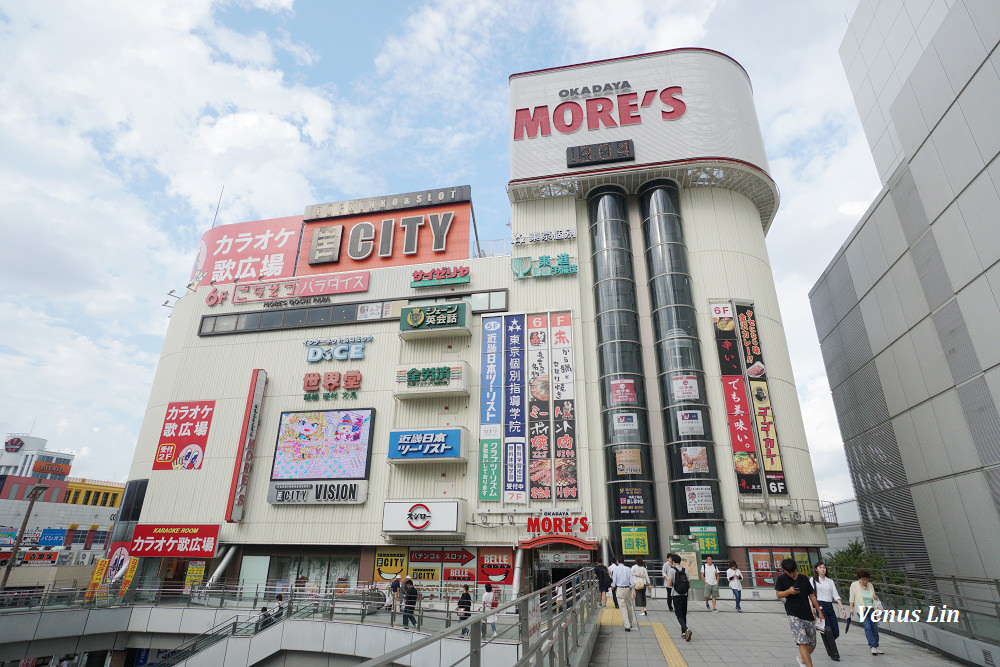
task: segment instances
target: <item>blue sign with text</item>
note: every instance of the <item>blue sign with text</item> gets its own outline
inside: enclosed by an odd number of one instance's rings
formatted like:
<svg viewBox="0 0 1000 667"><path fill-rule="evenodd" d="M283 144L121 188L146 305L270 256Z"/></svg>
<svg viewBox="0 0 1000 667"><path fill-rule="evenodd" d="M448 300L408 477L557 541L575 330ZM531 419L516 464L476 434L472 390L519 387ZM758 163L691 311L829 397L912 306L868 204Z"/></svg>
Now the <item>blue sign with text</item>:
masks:
<svg viewBox="0 0 1000 667"><path fill-rule="evenodd" d="M440 428L436 429L398 430L389 431L389 460L430 460L448 458L460 458L462 454L462 430L458 428Z"/></svg>
<svg viewBox="0 0 1000 667"><path fill-rule="evenodd" d="M38 540L38 546L61 546L64 544L67 532L66 529L43 529Z"/></svg>

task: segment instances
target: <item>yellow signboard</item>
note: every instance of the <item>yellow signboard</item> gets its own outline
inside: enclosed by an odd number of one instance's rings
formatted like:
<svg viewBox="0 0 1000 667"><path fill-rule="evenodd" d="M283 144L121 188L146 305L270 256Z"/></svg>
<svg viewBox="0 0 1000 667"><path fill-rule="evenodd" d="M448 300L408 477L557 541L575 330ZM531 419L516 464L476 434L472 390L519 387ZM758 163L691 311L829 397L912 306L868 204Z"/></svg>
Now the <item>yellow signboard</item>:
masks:
<svg viewBox="0 0 1000 667"><path fill-rule="evenodd" d="M125 574L123 578L121 586L119 590L119 595L123 595L128 589L130 585L138 566L139 559L135 557L130 557L128 566Z"/></svg>
<svg viewBox="0 0 1000 667"><path fill-rule="evenodd" d="M398 577L401 581L405 577L408 560L408 550L405 546L401 548L395 547L389 548L380 548L376 550L374 571L373 578L375 582L389 582Z"/></svg>
<svg viewBox="0 0 1000 667"><path fill-rule="evenodd" d="M775 426L775 418L770 399L767 382L762 380L750 380L749 385L757 432L761 448L763 469L767 471L779 472L783 471L779 450L778 438Z"/></svg>
<svg viewBox="0 0 1000 667"><path fill-rule="evenodd" d="M87 590L85 594L85 601L89 601L93 600L98 589L106 574L110 559L102 558L97 561Z"/></svg>
<svg viewBox="0 0 1000 667"><path fill-rule="evenodd" d="M622 527L622 551L624 555L638 555L647 556L649 552L647 533L646 527Z"/></svg>

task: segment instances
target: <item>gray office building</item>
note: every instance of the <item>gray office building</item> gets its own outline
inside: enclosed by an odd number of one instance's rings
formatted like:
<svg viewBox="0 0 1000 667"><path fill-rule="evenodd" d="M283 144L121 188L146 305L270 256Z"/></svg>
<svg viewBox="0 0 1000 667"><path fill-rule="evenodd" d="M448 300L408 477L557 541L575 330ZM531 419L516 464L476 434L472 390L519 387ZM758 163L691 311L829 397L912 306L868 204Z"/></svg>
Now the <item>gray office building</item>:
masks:
<svg viewBox="0 0 1000 667"><path fill-rule="evenodd" d="M1000 237L1000 127L995 114L1000 95L1000 3L969 0L936 0L925 2L861 0L839 50L883 187L809 294L868 546L886 554L892 566L922 578L941 591L997 595L972 582L956 584L950 577L996 579L995 557L1000 551L1000 378Z"/></svg>

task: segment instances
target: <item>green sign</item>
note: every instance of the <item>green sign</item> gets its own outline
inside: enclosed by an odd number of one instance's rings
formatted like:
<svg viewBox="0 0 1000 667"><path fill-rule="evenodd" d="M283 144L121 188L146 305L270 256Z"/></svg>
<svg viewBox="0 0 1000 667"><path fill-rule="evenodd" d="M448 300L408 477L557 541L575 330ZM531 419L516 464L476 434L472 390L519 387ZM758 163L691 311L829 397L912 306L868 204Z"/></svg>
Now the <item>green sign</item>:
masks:
<svg viewBox="0 0 1000 667"><path fill-rule="evenodd" d="M622 541L622 551L624 555L634 555L649 556L649 551L648 540L646 527L621 527Z"/></svg>
<svg viewBox="0 0 1000 667"><path fill-rule="evenodd" d="M500 501L501 479L501 441L497 439L480 439L480 483L479 499L483 501Z"/></svg>
<svg viewBox="0 0 1000 667"><path fill-rule="evenodd" d="M412 368L406 371L406 382L408 387L421 386L448 385L451 377L451 367Z"/></svg>
<svg viewBox="0 0 1000 667"><path fill-rule="evenodd" d="M675 553L681 557L681 567L685 569L688 575L692 588L700 589L704 587L704 583L700 579L699 575L700 565L700 548L699 541L692 536L681 536L673 535L668 538L668 544L669 552Z"/></svg>
<svg viewBox="0 0 1000 667"><path fill-rule="evenodd" d="M463 276L465 277L444 278L442 279L418 280L411 281L410 286L412 288L419 288L437 286L460 284L466 284L471 282L471 276Z"/></svg>
<svg viewBox="0 0 1000 667"><path fill-rule="evenodd" d="M691 535L697 537L701 556L716 556L720 555L717 527L713 526L690 526L689 530Z"/></svg>
<svg viewBox="0 0 1000 667"><path fill-rule="evenodd" d="M561 253L554 258L548 255L539 256L536 263L529 257L519 257L511 259L511 267L516 279L533 278L544 278L562 275L576 274L578 270L578 265L570 263L570 256L566 253Z"/></svg>
<svg viewBox="0 0 1000 667"><path fill-rule="evenodd" d="M462 302L433 305L409 307L402 309L400 319L400 331L439 329L451 327L464 327L466 323L467 304Z"/></svg>

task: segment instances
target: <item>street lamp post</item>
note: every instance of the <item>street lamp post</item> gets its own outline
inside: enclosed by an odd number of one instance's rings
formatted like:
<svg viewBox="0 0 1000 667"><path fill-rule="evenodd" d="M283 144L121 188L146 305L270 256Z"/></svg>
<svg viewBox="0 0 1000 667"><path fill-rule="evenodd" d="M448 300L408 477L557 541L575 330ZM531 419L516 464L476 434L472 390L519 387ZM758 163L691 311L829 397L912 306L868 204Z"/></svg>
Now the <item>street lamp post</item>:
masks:
<svg viewBox="0 0 1000 667"><path fill-rule="evenodd" d="M26 496L29 502L21 527L18 533L13 547L12 554L7 563L3 577L0 583L0 590L4 590L15 561L18 555L19 548L22 541L25 530L36 500L43 495L45 491L50 488L47 486L39 485L30 490Z"/></svg>

